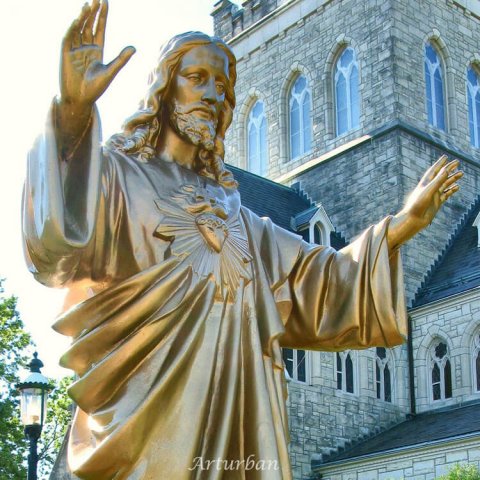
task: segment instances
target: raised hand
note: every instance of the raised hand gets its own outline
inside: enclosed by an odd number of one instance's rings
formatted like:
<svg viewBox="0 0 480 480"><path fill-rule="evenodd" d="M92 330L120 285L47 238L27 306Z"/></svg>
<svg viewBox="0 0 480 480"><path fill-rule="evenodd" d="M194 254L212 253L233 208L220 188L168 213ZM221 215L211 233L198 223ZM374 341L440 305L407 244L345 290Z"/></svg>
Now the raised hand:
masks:
<svg viewBox="0 0 480 480"><path fill-rule="evenodd" d="M69 158L76 150L88 128L93 105L108 87L115 77L136 51L133 47L125 47L118 56L108 64L103 63L105 32L108 9L107 0L93 0L91 5L85 3L79 16L73 21L64 38L62 44L60 74L60 97L57 103L55 118L57 142L60 154L63 158Z"/></svg>
<svg viewBox="0 0 480 480"><path fill-rule="evenodd" d="M442 155L437 162L430 167L425 173L417 186L408 198L404 208L392 219L388 234L388 241L390 248L396 248L431 223L437 213L444 202L460 188L456 182L463 176L463 172L457 170L459 163L457 159L449 162L446 155Z"/></svg>
<svg viewBox="0 0 480 480"><path fill-rule="evenodd" d="M96 100L102 95L119 71L128 61L135 52L134 47L127 47L113 60L107 64L103 64L103 56L106 24L108 9L107 1L93 0L91 6L85 3L78 18L73 21L62 42L61 70L60 79L61 101L91 107Z"/></svg>

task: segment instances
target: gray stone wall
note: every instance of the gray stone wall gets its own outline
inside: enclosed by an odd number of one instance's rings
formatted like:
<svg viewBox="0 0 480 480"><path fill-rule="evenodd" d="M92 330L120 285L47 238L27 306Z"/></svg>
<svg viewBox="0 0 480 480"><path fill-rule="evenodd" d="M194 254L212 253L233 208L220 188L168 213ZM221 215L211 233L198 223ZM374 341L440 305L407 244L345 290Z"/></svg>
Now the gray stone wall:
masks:
<svg viewBox="0 0 480 480"><path fill-rule="evenodd" d="M393 403L377 400L375 381L375 350L371 349L353 353L354 367L356 374L354 395L336 389L335 354L330 352L318 352L312 353L313 374L311 380L311 386L292 381L288 385L288 403L290 438L290 455L295 479L307 479L311 471L311 461L324 459L330 453L373 435L404 419L409 410L409 401L407 393L408 377L408 370L406 366L406 351L404 347L398 347L392 350L392 362L390 366L394 373L394 381L392 385Z"/></svg>
<svg viewBox="0 0 480 480"><path fill-rule="evenodd" d="M363 144L344 154L322 163L294 179L310 197L314 201L322 203L334 226L349 242L370 224L378 221L386 215L395 213L400 210L408 194L414 187L424 172L443 151L437 146L430 144L407 133L395 130L390 133ZM440 256L464 215L480 193L480 174L478 166L464 160L461 167L465 173L460 192L446 203L432 225L402 248L406 293L409 306L433 263Z"/></svg>
<svg viewBox="0 0 480 480"><path fill-rule="evenodd" d="M472 61L478 63L480 57L480 19L461 7L456 2L441 0L422 2L421 8L416 0L399 0L394 2L392 36L395 71L394 80L394 96L399 118L419 128L427 131L465 151L479 160L480 151L470 145L468 121L468 108L466 90L466 68ZM444 66L445 103L447 108L447 131L443 132L428 125L425 103L424 56L424 46L426 41L431 41L440 53Z"/></svg>
<svg viewBox="0 0 480 480"><path fill-rule="evenodd" d="M428 306L417 309L412 312L414 359L416 372L415 381L415 393L418 412L422 412L480 399L480 392L476 391L473 357L473 337L480 327L480 294L478 290L443 302L436 306ZM435 339L440 339L447 343L452 370L452 398L433 401L431 390L431 359L429 349Z"/></svg>
<svg viewBox="0 0 480 480"><path fill-rule="evenodd" d="M257 45L248 42L251 37L232 39L230 43L238 59L238 75L237 88L238 106L233 125L227 137L227 161L245 168L245 123L249 109L257 97L264 101L268 123L269 165L269 177L274 178L305 162L337 147L395 118L393 89L392 42L390 31L393 19L388 2L381 1L359 2L347 0L342 2L332 1L294 2L298 4L318 4L318 8L294 22L286 29L276 34L271 24L275 19L269 20L261 28L266 32L262 36L268 40ZM336 56L348 44L355 48L360 71L360 93L361 109L360 128L339 137L335 136L332 90L332 72ZM289 88L299 72L307 77L312 95L313 148L310 153L291 162L288 149L287 134L288 113L286 109ZM282 15L287 15L293 7ZM379 93L372 96L371 91Z"/></svg>
<svg viewBox="0 0 480 480"><path fill-rule="evenodd" d="M464 1L436 0L421 2L414 0L294 0L282 2L272 11L273 1L244 1L243 24L230 19L230 28L225 20L217 32L229 30L226 36L238 59L237 107L232 127L227 135L227 162L246 168L246 126L249 110L257 98L263 101L268 124L269 177L289 184L298 183L311 199L322 204L336 229L349 241L370 224L398 211L425 170L443 153L459 157L465 174L460 192L446 204L431 226L402 249L407 301L409 305L430 270L448 244L464 215L480 193L480 150L470 147L465 74L470 62L480 60L480 19L461 6ZM311 385L291 384L289 401L292 463L296 479L307 478L310 460L378 428L384 428L408 412L409 405L407 360L404 348L396 365L396 379L402 379L403 396L390 406L375 399L373 385L367 386L374 374L367 352L359 353L359 382L363 386L358 396L341 395L335 388L332 364L327 353L312 358L317 372L312 378ZM336 137L332 78L336 57L346 45L354 47L359 65L361 114L359 128ZM312 150L298 159L290 160L288 142L288 91L299 72L307 77L312 96ZM424 68L424 45L429 40L434 42L444 61L444 84L447 113L447 131L443 132L428 125L426 110ZM414 324L414 348L418 348L430 322L449 331L463 324L460 316L461 305L456 312L420 320ZM260 19L249 8L256 5L256 12L261 12L261 3L268 12ZM420 410L431 408L417 391L420 396ZM458 401L470 398L460 387Z"/></svg>
<svg viewBox="0 0 480 480"><path fill-rule="evenodd" d="M479 438L477 438L432 446L428 448L419 448L415 450L396 452L392 454L378 458L367 458L355 463L320 468L321 480L434 480L447 473L458 463L463 464L468 463L480 467L480 450L478 446Z"/></svg>

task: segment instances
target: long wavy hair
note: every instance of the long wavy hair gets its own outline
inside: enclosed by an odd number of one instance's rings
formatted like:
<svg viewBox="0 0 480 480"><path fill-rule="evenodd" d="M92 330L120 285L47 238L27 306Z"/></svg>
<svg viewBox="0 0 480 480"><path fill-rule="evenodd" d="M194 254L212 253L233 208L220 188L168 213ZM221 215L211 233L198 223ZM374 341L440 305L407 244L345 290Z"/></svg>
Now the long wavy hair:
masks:
<svg viewBox="0 0 480 480"><path fill-rule="evenodd" d="M231 188L236 188L237 184L231 172L225 168L224 161L225 150L224 143L225 134L232 120L235 104L236 60L233 53L223 40L217 37L212 37L200 32L187 32L173 37L161 48L157 66L150 75L147 94L140 103L139 110L127 119L122 126L122 132L113 135L106 143L109 147L131 155L139 161L147 162L156 156L156 148L164 122L168 122L168 96L172 79L183 56L194 47L209 45L214 45L220 48L227 56L229 63L229 76L226 88L224 106L220 114L216 131L213 150L200 149L195 169L201 175L212 178L222 185Z"/></svg>

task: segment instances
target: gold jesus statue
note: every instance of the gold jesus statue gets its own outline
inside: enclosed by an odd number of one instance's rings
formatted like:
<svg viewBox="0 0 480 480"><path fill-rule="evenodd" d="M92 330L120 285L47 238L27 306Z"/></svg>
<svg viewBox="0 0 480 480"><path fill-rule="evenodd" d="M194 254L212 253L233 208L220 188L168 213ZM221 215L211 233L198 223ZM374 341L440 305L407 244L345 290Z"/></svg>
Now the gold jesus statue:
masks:
<svg viewBox="0 0 480 480"><path fill-rule="evenodd" d="M426 173L400 212L367 229L357 240L338 252L328 247L311 245L243 207L235 180L224 164L224 139L235 105L236 58L223 40L193 31L173 37L162 49L141 109L125 121L123 131L102 144L96 102L135 51L128 46L109 65L102 62L108 3L94 0L69 27L62 44L60 95L53 103L45 133L39 138L30 154L25 188L23 225L27 262L36 279L47 286L68 288L67 305L53 327L59 332L72 338L72 345L60 362L79 376L68 392L78 406L69 437L68 460L72 474L84 480L291 479L285 404L286 392L281 347L327 350L397 345L403 342L407 326L398 247L431 222L441 205L458 189L458 162L440 158Z"/></svg>

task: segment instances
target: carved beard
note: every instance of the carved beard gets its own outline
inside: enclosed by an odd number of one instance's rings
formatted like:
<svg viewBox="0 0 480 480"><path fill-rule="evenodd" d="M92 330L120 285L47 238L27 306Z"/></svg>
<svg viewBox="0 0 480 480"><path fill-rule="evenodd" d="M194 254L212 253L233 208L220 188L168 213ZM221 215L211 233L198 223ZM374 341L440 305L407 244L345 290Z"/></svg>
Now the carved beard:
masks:
<svg viewBox="0 0 480 480"><path fill-rule="evenodd" d="M209 151L214 150L214 142L216 134L216 130L218 121L215 119L209 120L198 117L193 112L195 105L182 106L174 99L170 106L169 120L172 127L181 137L195 145L200 146Z"/></svg>

